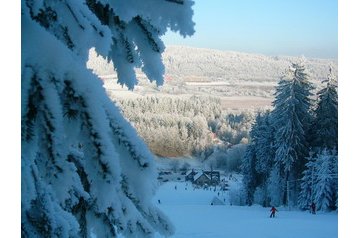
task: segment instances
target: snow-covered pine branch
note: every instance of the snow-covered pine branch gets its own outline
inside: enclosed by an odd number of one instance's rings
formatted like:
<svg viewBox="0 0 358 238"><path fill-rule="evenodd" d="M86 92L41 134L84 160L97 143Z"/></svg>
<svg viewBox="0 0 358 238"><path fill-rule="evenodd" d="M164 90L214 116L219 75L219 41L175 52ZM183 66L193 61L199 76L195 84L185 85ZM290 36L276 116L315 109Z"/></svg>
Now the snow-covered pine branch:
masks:
<svg viewBox="0 0 358 238"><path fill-rule="evenodd" d="M152 237L156 231L164 235L173 234L173 227L167 219L151 202L156 185L156 174L152 155L146 146L108 97L99 78L86 68L89 50L93 46L97 52L108 59L113 61L121 83L133 88L136 83L133 67L141 67L150 79L162 84L164 69L161 59L164 46L159 37L169 28L185 36L193 34L192 9L193 2L189 0L183 1L181 5L170 1L157 1L65 0L22 0L21 14L22 32L22 105L21 109L22 127L22 149L21 153L22 167L22 237L88 237L92 235L99 237L115 237L120 233L129 237Z"/></svg>

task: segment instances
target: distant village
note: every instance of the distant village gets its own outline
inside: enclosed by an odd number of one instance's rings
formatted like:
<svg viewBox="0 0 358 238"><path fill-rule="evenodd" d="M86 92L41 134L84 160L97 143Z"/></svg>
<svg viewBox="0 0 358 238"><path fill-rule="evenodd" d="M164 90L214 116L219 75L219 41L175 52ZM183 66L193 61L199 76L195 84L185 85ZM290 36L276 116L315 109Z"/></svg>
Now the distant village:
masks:
<svg viewBox="0 0 358 238"><path fill-rule="evenodd" d="M212 187L219 190L225 191L229 190L229 180L238 180L231 174L225 176L223 172L215 170L208 170L190 169L188 170L182 169L178 171L166 170L161 169L159 172L158 180L163 183L170 181L174 181L190 183L195 187L207 188Z"/></svg>

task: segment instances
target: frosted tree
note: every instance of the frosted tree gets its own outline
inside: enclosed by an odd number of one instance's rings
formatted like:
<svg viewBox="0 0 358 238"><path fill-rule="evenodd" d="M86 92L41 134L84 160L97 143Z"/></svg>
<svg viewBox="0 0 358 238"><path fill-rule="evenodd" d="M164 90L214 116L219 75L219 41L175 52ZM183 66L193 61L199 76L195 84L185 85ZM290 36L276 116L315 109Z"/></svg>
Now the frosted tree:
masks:
<svg viewBox="0 0 358 238"><path fill-rule="evenodd" d="M315 116L311 129L312 143L312 147L319 147L323 148L338 149L338 101L337 86L337 82L330 69L328 79L322 82L327 84L323 89L318 92L318 103L317 107L314 112Z"/></svg>
<svg viewBox="0 0 358 238"><path fill-rule="evenodd" d="M251 140L245 154L242 166L243 166L243 175L244 173L243 182L246 189L248 201L250 205L255 201L254 197L255 190L260 191L260 201L264 201L266 197L262 197L266 192L266 182L271 170L273 162L272 152L270 138L270 134L271 136L269 125L267 124L269 115L268 113L263 114L259 113L256 118L255 122L250 133ZM267 202L259 202L264 205L267 205ZM260 189L256 188L260 185Z"/></svg>
<svg viewBox="0 0 358 238"><path fill-rule="evenodd" d="M152 237L156 231L164 235L173 234L173 227L164 215L150 202L156 187L156 174L152 155L131 126L108 98L98 77L86 68L89 49L94 47L97 53L113 61L120 83L132 88L137 83L133 67L141 67L150 80L162 85L164 69L161 59L164 46L160 38L168 28L185 36L193 34L192 9L193 2L189 0L148 0L144 1L80 0L22 0L21 9L22 40L21 85L21 127L22 195L21 206L22 214L21 225L23 237L113 237L119 234L129 237Z"/></svg>
<svg viewBox="0 0 358 238"><path fill-rule="evenodd" d="M255 145L251 144L249 144L245 153L245 156L243 157L242 168L243 179L242 184L243 182L243 187L242 191L243 195L242 197L246 200L242 202L248 205L252 205L254 201L254 193L257 186L257 176L255 168L256 158Z"/></svg>
<svg viewBox="0 0 358 238"><path fill-rule="evenodd" d="M335 209L337 196L338 194L338 190L337 183L338 185L337 176L337 157L336 153L325 149L317 155L316 163L317 173L316 178L316 182L314 188L314 200L316 203L318 210L324 210L324 211L328 210Z"/></svg>
<svg viewBox="0 0 358 238"><path fill-rule="evenodd" d="M338 209L338 152L336 149L332 149L334 150L331 150L332 160L332 175L333 181L332 185L333 189L333 196L331 207L331 209Z"/></svg>
<svg viewBox="0 0 358 238"><path fill-rule="evenodd" d="M283 179L285 182L290 181L294 181L301 177L305 163L305 158L308 154L308 138L307 134L312 118L310 110L311 106L311 101L308 96L311 96L312 85L308 81L304 66L301 62L300 64L293 64L288 73L280 81L277 87L275 95L275 99L273 104L274 108L271 115L275 132L275 161L281 169L284 175ZM292 197L295 198L295 193L299 189L295 187L289 189L292 189L293 193Z"/></svg>
<svg viewBox="0 0 358 238"><path fill-rule="evenodd" d="M275 153L273 145L274 145L274 129L272 125L270 113L266 112L256 118L256 122L258 125L258 132L259 132L256 136L256 156L257 160L255 169L258 175L258 183L265 196L262 199L262 206L270 206L270 200L267 195L268 185L268 181L269 177L274 165Z"/></svg>
<svg viewBox="0 0 358 238"><path fill-rule="evenodd" d="M256 119L256 123L258 127L258 132L254 136L256 137L251 139L254 140L256 144L257 156L256 170L262 177L262 181L266 181L269 175L274 163L274 159L275 155L273 146L274 142L274 136L273 138L274 131L272 125L270 114L266 112L258 115Z"/></svg>
<svg viewBox="0 0 358 238"><path fill-rule="evenodd" d="M257 204L261 205L265 207L269 206L267 204L266 206L267 193L266 195L267 191L266 188L261 187L263 186L258 186L260 187L257 187L255 191L253 197L254 195L254 200L256 205Z"/></svg>
<svg viewBox="0 0 358 238"><path fill-rule="evenodd" d="M304 210L309 209L310 204L314 201L314 191L313 191L317 178L316 158L314 156L313 158L313 153L310 153L310 155L307 159L307 162L305 166L305 170L303 172L303 176L301 182L301 188L298 199L298 206L302 209Z"/></svg>
<svg viewBox="0 0 358 238"><path fill-rule="evenodd" d="M275 206L279 206L283 204L284 200L285 185L283 180L282 179L282 175L281 170L276 164L272 169L269 177L267 182L267 186L268 196L270 203L270 205Z"/></svg>
<svg viewBox="0 0 358 238"><path fill-rule="evenodd" d="M338 158L336 150L329 150L325 148L317 153L311 152L307 162L305 171L303 172L303 176L301 184L301 189L298 202L301 209L307 209L309 205L313 202L315 202L318 210L333 210L337 208L338 190Z"/></svg>

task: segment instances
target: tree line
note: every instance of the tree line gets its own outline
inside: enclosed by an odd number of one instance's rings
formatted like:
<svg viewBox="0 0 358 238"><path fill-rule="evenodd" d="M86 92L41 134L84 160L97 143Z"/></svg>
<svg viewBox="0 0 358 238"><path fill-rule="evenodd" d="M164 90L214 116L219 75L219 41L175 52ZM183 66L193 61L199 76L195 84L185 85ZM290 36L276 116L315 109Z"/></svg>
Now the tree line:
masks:
<svg viewBox="0 0 358 238"><path fill-rule="evenodd" d="M307 209L312 202L316 203L318 209L325 210L332 210L337 209L338 191L338 155L338 105L337 82L330 71L326 80L323 81L324 87L314 96L312 92L314 88L308 79L304 64L295 62L281 79L276 88L273 110L259 113L250 133L250 142L248 146L242 163L243 181L243 187L240 197L240 204L260 204L264 206L279 205L297 206L302 209Z"/></svg>

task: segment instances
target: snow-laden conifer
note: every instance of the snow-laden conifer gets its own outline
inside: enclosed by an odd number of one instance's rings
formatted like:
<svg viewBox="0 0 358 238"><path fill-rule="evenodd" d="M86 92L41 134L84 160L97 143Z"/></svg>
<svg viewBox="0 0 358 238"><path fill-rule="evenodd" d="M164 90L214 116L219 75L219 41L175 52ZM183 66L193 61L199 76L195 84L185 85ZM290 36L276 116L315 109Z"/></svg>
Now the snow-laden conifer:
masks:
<svg viewBox="0 0 358 238"><path fill-rule="evenodd" d="M270 114L266 112L267 113L260 113L256 116L256 120L251 130L250 135L251 140L245 154L242 166L244 175L243 180L247 194L249 204L257 202L263 205L269 205L267 194L267 179L269 178L274 161L274 152L272 146L273 137L272 136L272 128L270 124ZM260 201L255 201L254 196L255 191L259 191L255 194L259 194Z"/></svg>
<svg viewBox="0 0 358 238"><path fill-rule="evenodd" d="M311 115L310 111L311 103L309 97L311 94L312 86L308 81L304 66L301 64L293 64L289 72L280 81L275 92L274 109L272 112L272 119L275 130L275 147L276 153L275 157L276 161L282 165L286 173L291 172L298 174L303 167L302 163L308 151L308 147L306 133L311 122Z"/></svg>
<svg viewBox="0 0 358 238"><path fill-rule="evenodd" d="M282 169L280 168L276 165L275 164L271 171L267 183L268 197L270 201L270 205L273 206L279 206L283 204L284 202L285 184L283 180L282 179Z"/></svg>
<svg viewBox="0 0 358 238"><path fill-rule="evenodd" d="M274 163L274 150L273 146L274 142L274 129L271 124L271 118L269 112L262 113L264 114L259 114L256 118L256 123L258 127L258 133L256 133L255 138L252 138L255 142L257 150L257 156L256 171L262 175L264 181L268 179L271 170Z"/></svg>
<svg viewBox="0 0 358 238"><path fill-rule="evenodd" d="M311 110L311 90L313 89L312 85L308 80L303 63L296 64L294 63L286 75L280 80L275 93L275 99L273 104L274 108L271 115L274 129L275 131L275 141L274 145L275 151L275 160L278 167L282 170L283 178L284 182L292 181L292 187L288 188L292 192L291 197L294 204L298 189L296 181L301 177L305 163L305 158L308 154L308 132L312 118L310 110Z"/></svg>
<svg viewBox="0 0 358 238"><path fill-rule="evenodd" d="M305 170L303 172L303 176L301 180L301 184L300 186L301 188L298 199L298 205L301 209L305 210L309 208L312 202L314 202L314 186L316 182L317 178L316 158L314 157L312 152L308 158L307 157L307 162L305 166Z"/></svg>
<svg viewBox="0 0 358 238"><path fill-rule="evenodd" d="M193 33L191 0L136 1L78 0L22 0L21 12L22 36L22 99L21 103L22 133L22 187L22 237L88 237L93 234L97 237L115 237L120 233L129 237L153 236L157 230L164 235L173 234L173 227L164 215L150 202L156 187L155 179L156 174L152 155L131 126L124 118L107 96L99 78L86 68L89 49L94 47L97 52L113 62L118 74L120 83L132 88L136 83L133 67L141 67L150 79L161 85L164 71L161 61L161 54L165 47L159 38L169 28L185 36Z"/></svg>
<svg viewBox="0 0 358 238"><path fill-rule="evenodd" d="M316 164L317 173L316 176L316 182L314 186L314 199L316 203L318 210L325 210L323 211L334 209L336 205L336 201L338 194L338 190L337 182L338 174L336 173L337 169L337 156L335 151L330 151L326 148L317 155Z"/></svg>
<svg viewBox="0 0 358 238"><path fill-rule="evenodd" d="M321 150L316 152L312 152L306 164L306 168L303 174L301 185L301 190L299 196L298 204L301 209L308 209L310 204L313 202L315 202L317 206L317 210L333 210L337 208L338 190L338 158L336 150L330 150L325 148Z"/></svg>
<svg viewBox="0 0 358 238"><path fill-rule="evenodd" d="M255 169L256 157L255 145L251 144L249 144L245 153L241 167L243 175L243 187L242 191L244 200L243 203L248 205L252 205L254 201L254 193L257 186L257 174Z"/></svg>
<svg viewBox="0 0 358 238"><path fill-rule="evenodd" d="M322 81L327 85L323 89L318 92L318 103L317 107L314 112L315 116L311 129L312 142L312 146L315 147L334 149L338 149L338 102L337 85L337 81L330 70L327 80Z"/></svg>

